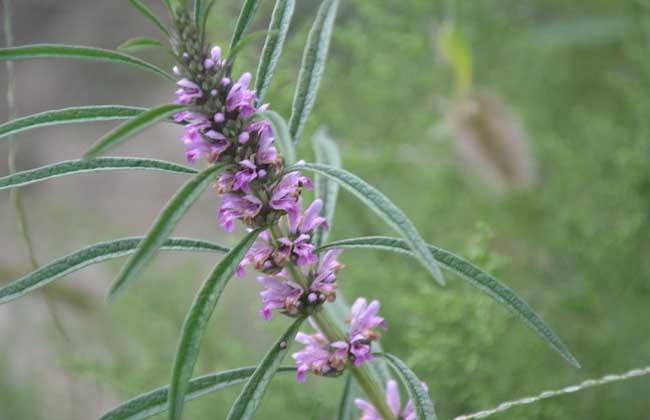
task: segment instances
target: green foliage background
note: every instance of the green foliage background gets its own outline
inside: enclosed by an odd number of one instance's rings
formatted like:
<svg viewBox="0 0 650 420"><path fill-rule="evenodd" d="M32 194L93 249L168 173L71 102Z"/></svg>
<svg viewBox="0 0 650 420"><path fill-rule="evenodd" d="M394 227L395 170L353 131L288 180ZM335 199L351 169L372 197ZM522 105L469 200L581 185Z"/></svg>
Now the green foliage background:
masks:
<svg viewBox="0 0 650 420"><path fill-rule="evenodd" d="M362 0L343 2L332 44L331 55L308 134L325 124L342 149L344 166L380 188L410 215L428 241L464 256L496 275L526 298L561 335L584 367L574 371L507 312L451 275L445 290L434 286L416 263L403 257L366 251L346 251L341 286L347 295L382 299L382 312L390 324L382 342L387 350L400 356L427 382L441 419L494 406L501 401L648 364L650 305L650 111L650 7L631 1L553 1L478 0L446 4L429 0ZM98 383L108 392L126 398L167 382L182 319L194 293L210 266L210 258L192 259L171 257L165 272L152 273L117 304L97 310L96 319L76 333L98 339L99 348L81 347L71 352L61 343L60 363L72 373ZM454 95L452 74L435 50L434 27L451 18L462 28L473 48L475 87L498 95L521 119L528 132L540 172L540 183L527 191L496 194L468 172L453 152L454 137L436 129L444 121ZM278 318L269 325L257 318L257 287L249 280L232 282L215 314L197 371L206 372L255 363L286 325L287 320ZM643 419L650 409L650 381L641 379L515 409L497 418L558 419ZM258 418L329 419L334 414L342 381L312 378L306 387L285 376L276 380ZM288 115L302 47L317 1L300 1L279 70L268 98L279 113ZM331 239L389 232L352 197L342 193ZM191 419L223 418L236 394L236 389L192 403L187 415ZM29 404L14 396L30 391L14 389L0 376L0 403L12 418L37 418ZM239 1L222 1L216 8L211 25L213 39L225 45ZM251 48L242 56L252 64L259 50ZM269 16L272 2L266 2L259 16ZM301 156L311 155L305 140Z"/></svg>

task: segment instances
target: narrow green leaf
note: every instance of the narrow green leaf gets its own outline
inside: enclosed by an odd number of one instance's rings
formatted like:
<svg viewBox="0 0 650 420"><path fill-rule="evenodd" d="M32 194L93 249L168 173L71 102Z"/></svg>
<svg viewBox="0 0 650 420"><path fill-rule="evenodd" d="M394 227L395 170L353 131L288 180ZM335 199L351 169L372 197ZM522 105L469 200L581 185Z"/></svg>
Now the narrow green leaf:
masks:
<svg viewBox="0 0 650 420"><path fill-rule="evenodd" d="M80 270L85 267L105 261L133 254L144 237L131 237L95 244L55 260L5 286L0 289L0 305L19 298L32 291L42 287L70 273ZM224 253L228 252L228 248L208 242L199 240L179 238L170 238L165 241L160 249L167 250L198 252L217 252Z"/></svg>
<svg viewBox="0 0 650 420"><path fill-rule="evenodd" d="M302 163L294 166L293 169L310 171L319 173L335 181L358 198L403 236L413 251L416 257L441 285L444 285L444 278L437 263L431 255L427 244L422 238L413 224L407 216L381 192L358 177L342 169L327 165L310 163Z"/></svg>
<svg viewBox="0 0 650 420"><path fill-rule="evenodd" d="M234 50L243 38L251 23L260 4L260 0L245 0L235 27L229 49L230 53Z"/></svg>
<svg viewBox="0 0 650 420"><path fill-rule="evenodd" d="M56 125L87 122L119 120L134 118L147 110L145 108L111 105L107 106L92 106L68 108L43 112L23 117L9 121L0 125L0 139L7 137L20 132L43 127Z"/></svg>
<svg viewBox="0 0 650 420"><path fill-rule="evenodd" d="M325 68L326 59L328 54L330 40L336 16L338 5L338 0L323 0L311 29L303 55L300 72L292 106L292 112L289 122L290 134L296 144L300 139L303 130L315 102L321 78Z"/></svg>
<svg viewBox="0 0 650 420"><path fill-rule="evenodd" d="M494 300L515 314L544 341L575 367L581 366L561 340L554 332L528 304L528 303L517 295L514 290L503 284L499 280L462 258L448 251L436 247L432 245L428 245L433 258L444 268L459 275L462 279L485 293ZM319 251L335 248L364 248L377 249L401 253L415 257L407 242L398 238L376 236L347 239L330 243L320 248Z"/></svg>
<svg viewBox="0 0 650 420"><path fill-rule="evenodd" d="M0 60L11 60L15 61L37 59L72 59L87 60L120 63L137 67L152 72L172 81L176 81L173 76L154 65L138 58L122 53L109 50L92 47L54 44L36 44L24 46L0 49Z"/></svg>
<svg viewBox="0 0 650 420"><path fill-rule="evenodd" d="M154 124L166 118L184 108L182 105L166 104L147 111L119 126L98 140L83 157L89 159L94 158L107 151L115 147L134 135L140 132Z"/></svg>
<svg viewBox="0 0 650 420"><path fill-rule="evenodd" d="M287 166L295 164L296 156L295 147L289 134L288 127L286 122L283 117L276 112L271 110L268 110L262 113L262 118L269 120L272 125L276 142Z"/></svg>
<svg viewBox="0 0 650 420"><path fill-rule="evenodd" d="M260 102L263 103L271 82L275 69L280 57L293 14L295 6L295 0L277 0L272 14L267 37L262 52L256 75L256 92Z"/></svg>
<svg viewBox="0 0 650 420"><path fill-rule="evenodd" d="M194 19L196 24L199 25L202 21L202 16L204 4L203 0L194 0Z"/></svg>
<svg viewBox="0 0 650 420"><path fill-rule="evenodd" d="M109 299L113 299L134 281L137 276L153 258L161 246L193 203L197 200L219 171L227 165L221 164L219 165L212 165L185 183L160 213L135 253L125 265L115 281L108 295Z"/></svg>
<svg viewBox="0 0 650 420"><path fill-rule="evenodd" d="M152 10L144 4L139 0L129 0L130 4L136 9L141 12L144 16L146 18L156 26L167 38L171 38L171 35L168 29L162 23Z"/></svg>
<svg viewBox="0 0 650 420"><path fill-rule="evenodd" d="M413 402L417 420L436 420L436 417L433 403L430 398L424 384L423 384L405 363L393 355L386 353L379 354L386 360L396 373L400 380L406 388L409 394L410 398Z"/></svg>
<svg viewBox="0 0 650 420"><path fill-rule="evenodd" d="M197 294L184 322L182 329L170 382L169 401L170 401L169 414L170 420L180 420L182 416L184 399L189 389L189 383L200 349L200 344L209 320L214 310L223 290L234 273L238 265L254 242L260 232L259 229L249 233L240 243L230 250L226 256L218 263L203 284Z"/></svg>
<svg viewBox="0 0 650 420"><path fill-rule="evenodd" d="M200 28L201 28L201 32L205 38L206 32L206 30L209 17L213 8L216 3L216 0L210 0L203 14L203 16Z"/></svg>
<svg viewBox="0 0 650 420"><path fill-rule="evenodd" d="M346 376L346 380L344 388L341 397L338 411L337 416L337 420L354 420L354 399L359 395L358 390L358 386L353 378L352 374L348 373Z"/></svg>
<svg viewBox="0 0 650 420"><path fill-rule="evenodd" d="M227 417L227 420L248 420L252 419L274 376L287 353L302 323L303 319L297 319L266 354L251 377L246 384L232 407Z"/></svg>
<svg viewBox="0 0 650 420"><path fill-rule="evenodd" d="M235 60L236 56L244 49L254 41L263 37L267 34L267 31L256 31L245 36L233 49L229 51L227 61L231 63Z"/></svg>
<svg viewBox="0 0 650 420"><path fill-rule="evenodd" d="M323 200L323 209L322 214L326 219L331 227L332 225L336 207L339 187L337 183L317 173L314 182L314 192L315 196ZM341 161L339 149L335 142L328 136L326 131L322 128L317 131L312 141L315 157L317 163L326 164L336 168L341 168ZM316 246L322 246L328 238L329 230L318 227L313 236L313 241Z"/></svg>
<svg viewBox="0 0 650 420"><path fill-rule="evenodd" d="M169 387L165 386L140 395L123 403L114 409L103 415L99 420L140 420L152 417L168 410L167 396L168 398ZM193 379L189 382L188 391L185 397L185 402L187 402L220 390L243 383L253 374L256 368L255 366L229 370L202 376ZM295 367L280 367L277 372L282 374L295 372Z"/></svg>
<svg viewBox="0 0 650 420"><path fill-rule="evenodd" d="M166 50L167 47L161 42L151 38L145 37L138 37L136 38L130 39L119 45L117 48L118 51L127 52L135 52L148 49L155 48L160 48Z"/></svg>
<svg viewBox="0 0 650 420"><path fill-rule="evenodd" d="M88 160L70 160L25 171L15 173L5 177L0 177L0 190L19 187L58 177L82 173L115 170L142 170L157 171L187 174L195 174L198 172L192 168L165 161L160 160L136 158L107 157Z"/></svg>

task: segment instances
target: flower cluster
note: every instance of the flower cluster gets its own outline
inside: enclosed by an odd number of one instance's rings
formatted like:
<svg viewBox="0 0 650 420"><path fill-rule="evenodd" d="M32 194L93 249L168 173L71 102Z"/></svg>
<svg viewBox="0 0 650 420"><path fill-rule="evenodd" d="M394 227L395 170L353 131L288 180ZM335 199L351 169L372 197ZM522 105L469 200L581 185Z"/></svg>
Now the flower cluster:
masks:
<svg viewBox="0 0 650 420"><path fill-rule="evenodd" d="M328 229L327 222L320 214L324 203L318 198L303 210L302 190L313 188L311 180L297 171L286 172L282 158L276 149L272 126L262 115L269 105L260 105L255 91L250 87L251 73L245 73L236 81L231 78L232 63L223 58L220 47L205 49L196 29L185 14L178 17L177 27L186 29L178 32L176 49L179 63L173 71L178 78L175 103L187 107L173 118L184 127L185 157L191 164L203 159L209 163L221 163L227 165L213 187L222 200L216 215L219 223L228 232L234 232L238 220L248 228L263 229L262 233L238 266L237 275L241 278L250 266L261 273L257 280L263 287L261 316L268 321L276 311L291 317L308 317L326 303L336 300L336 278L343 266L338 260L341 250L331 250L318 254L312 238L317 229ZM337 375L350 363L358 366L372 358L371 343L379 337L374 329L384 326L384 319L378 316L379 304L360 298L353 305L350 320L350 327L345 339L330 343L323 333L308 334L300 333L295 339L306 347L293 355L298 367L298 381L305 381L308 371L319 375Z"/></svg>
<svg viewBox="0 0 650 420"><path fill-rule="evenodd" d="M349 360L357 367L372 359L371 343L379 338L379 334L374 330L378 327L386 329L384 319L378 315L380 304L375 300L369 304L365 298L358 298L352 306L349 322L350 326L346 339L330 343L321 332L309 335L302 333L296 336L296 341L305 345L303 350L292 355L297 364L297 380L303 383L306 379L306 374L310 371L315 374L325 376L335 376L341 373Z"/></svg>
<svg viewBox="0 0 650 420"><path fill-rule="evenodd" d="M393 380L389 380L386 387L386 401L392 413L397 419L404 420L416 420L416 414L413 403L410 399L402 411L402 409L399 391L397 383ZM355 404L362 412L360 420L384 420L372 404L362 399L355 399Z"/></svg>

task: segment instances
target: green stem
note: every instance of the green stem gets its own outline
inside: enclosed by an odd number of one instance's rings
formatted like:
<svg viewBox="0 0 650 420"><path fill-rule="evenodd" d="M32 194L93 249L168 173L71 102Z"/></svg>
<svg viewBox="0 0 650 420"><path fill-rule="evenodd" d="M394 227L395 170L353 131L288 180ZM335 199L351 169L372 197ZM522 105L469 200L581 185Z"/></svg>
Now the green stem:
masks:
<svg viewBox="0 0 650 420"><path fill-rule="evenodd" d="M367 363L359 367L351 365L349 367L358 383L384 420L396 420L387 403L382 385L375 380ZM310 316L314 322L330 342L343 341L346 337L345 332L340 330L336 324L325 311L318 311ZM306 288L309 287L309 282L297 265L293 263L289 263L287 267L294 281ZM284 236L278 225L273 225L269 229L273 238L275 241Z"/></svg>

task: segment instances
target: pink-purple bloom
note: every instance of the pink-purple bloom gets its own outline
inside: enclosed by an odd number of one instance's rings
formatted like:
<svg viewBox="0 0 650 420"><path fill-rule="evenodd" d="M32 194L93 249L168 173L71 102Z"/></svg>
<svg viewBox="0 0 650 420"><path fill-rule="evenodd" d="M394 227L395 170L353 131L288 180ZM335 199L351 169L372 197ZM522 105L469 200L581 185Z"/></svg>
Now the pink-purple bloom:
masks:
<svg viewBox="0 0 650 420"><path fill-rule="evenodd" d="M236 220L241 219L247 224L251 223L252 219L256 217L262 208L262 203L258 198L251 194L247 194L242 196L234 193L227 193L222 195L222 203L218 211L218 219L220 224L227 232L232 233L235 228L235 224Z"/></svg>
<svg viewBox="0 0 650 420"><path fill-rule="evenodd" d="M262 298L263 307L259 314L266 320L271 320L273 310L281 309L286 314L290 316L294 316L298 315L301 308L301 302L300 300L304 293L303 288L299 285L287 278L285 273L280 273L276 276L262 276L258 277L258 282L266 288L259 294Z"/></svg>
<svg viewBox="0 0 650 420"><path fill-rule="evenodd" d="M347 362L347 353L348 345L343 341L338 341L330 344L323 334L319 332L312 334L307 334L300 332L296 336L296 342L306 345L302 351L293 354L292 357L295 361L297 366L297 380L300 382L305 382L307 378L307 372L311 372L317 375L324 376L338 375L342 372Z"/></svg>
<svg viewBox="0 0 650 420"><path fill-rule="evenodd" d="M320 332L311 335L300 334L300 341L297 336L296 341L306 345L302 351L292 354L298 369L298 380L303 382L308 370L318 375L327 375L332 372L337 373L343 370L347 362L350 361L359 366L372 358L371 351L371 342L378 339L379 335L373 329L377 327L384 327L384 319L378 316L379 302L374 300L369 306L365 298L358 298L351 308L350 329L345 341L338 341L334 343L329 343L325 336ZM334 261L337 254L331 254L329 262L325 260L324 264L336 270Z"/></svg>
<svg viewBox="0 0 650 420"><path fill-rule="evenodd" d="M378 327L386 329L385 323L383 318L378 316L380 305L379 301L375 300L369 304L365 298L358 298L351 307L350 323L350 327L348 335L348 340L350 344L350 352L354 357L354 362L357 367L365 362L372 359L371 341L376 340L380 337L374 329Z"/></svg>
<svg viewBox="0 0 650 420"><path fill-rule="evenodd" d="M386 386L386 401L394 417L401 420L416 420L416 414L413 403L410 399L403 410L402 407L398 384L393 380L389 380ZM371 403L362 399L355 399L355 405L362 411L360 420L385 420Z"/></svg>
<svg viewBox="0 0 650 420"><path fill-rule="evenodd" d="M202 97L203 93L199 85L186 78L183 78L176 83L179 88L176 92L176 99L175 103L181 105L188 105L192 104L195 100Z"/></svg>

